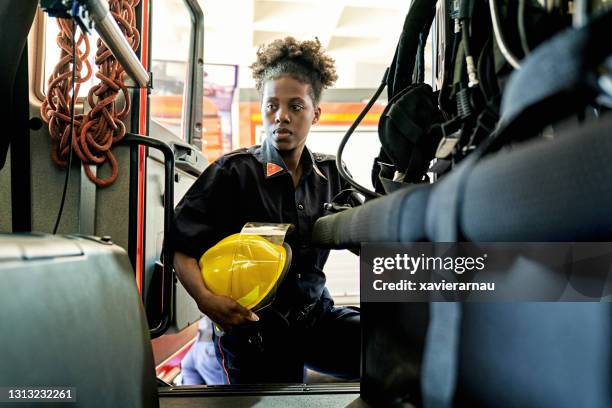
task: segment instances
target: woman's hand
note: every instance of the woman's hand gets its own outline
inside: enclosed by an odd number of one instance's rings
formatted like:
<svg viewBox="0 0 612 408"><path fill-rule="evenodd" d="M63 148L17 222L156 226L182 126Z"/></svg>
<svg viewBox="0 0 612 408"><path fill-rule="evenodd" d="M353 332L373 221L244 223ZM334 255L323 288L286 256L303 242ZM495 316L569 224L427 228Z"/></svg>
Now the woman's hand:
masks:
<svg viewBox="0 0 612 408"><path fill-rule="evenodd" d="M245 308L229 297L216 295L209 293L207 297L198 302L199 309L226 332L230 331L235 327L251 322L255 322L259 320L256 314Z"/></svg>
<svg viewBox="0 0 612 408"><path fill-rule="evenodd" d="M245 308L229 297L216 295L211 292L205 285L202 279L201 272L197 260L185 254L179 252L175 252L174 261L174 266L179 279L187 291L194 299L200 310L225 331L228 331L237 326L250 322L255 322L259 320L258 316L254 313Z"/></svg>

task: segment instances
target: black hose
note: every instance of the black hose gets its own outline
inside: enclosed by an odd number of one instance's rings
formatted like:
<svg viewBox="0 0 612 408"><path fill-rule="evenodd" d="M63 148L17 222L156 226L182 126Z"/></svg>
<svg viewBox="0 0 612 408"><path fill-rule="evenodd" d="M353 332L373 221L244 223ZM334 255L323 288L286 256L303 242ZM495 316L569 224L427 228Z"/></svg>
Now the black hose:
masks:
<svg viewBox="0 0 612 408"><path fill-rule="evenodd" d="M469 25L467 20L462 20L461 25L461 33L463 46L465 54L466 57L471 56L471 53L469 41Z"/></svg>
<svg viewBox="0 0 612 408"><path fill-rule="evenodd" d="M489 0L489 6L493 29L497 45L501 53L509 64L515 69L520 69L520 64L518 60L510 50L507 45L502 33L500 20L499 11L497 7L496 0Z"/></svg>
<svg viewBox="0 0 612 408"><path fill-rule="evenodd" d="M389 68L387 68L383 76L381 84L373 96L347 131L340 143L337 153L336 159L336 163L340 176L358 191L367 197L378 197L380 194L370 190L356 182L348 173L345 169L342 162L342 156L344 148L349 139L364 117L374 104L386 86L389 72Z"/></svg>
<svg viewBox="0 0 612 408"><path fill-rule="evenodd" d="M519 0L518 13L518 29L520 38L521 46L526 57L530 51L526 32L525 23L525 8L526 0Z"/></svg>
<svg viewBox="0 0 612 408"><path fill-rule="evenodd" d="M61 201L53 231L53 235L56 234L62 217L65 201L72 162L73 151L72 144L72 139L74 126L75 108L75 100L76 98L75 93L76 71L76 52L77 46L75 37L76 25L74 19L72 22L72 71L71 75L72 83L71 82L72 91L70 109L70 120L68 141L69 145L69 156L68 165L65 177Z"/></svg>

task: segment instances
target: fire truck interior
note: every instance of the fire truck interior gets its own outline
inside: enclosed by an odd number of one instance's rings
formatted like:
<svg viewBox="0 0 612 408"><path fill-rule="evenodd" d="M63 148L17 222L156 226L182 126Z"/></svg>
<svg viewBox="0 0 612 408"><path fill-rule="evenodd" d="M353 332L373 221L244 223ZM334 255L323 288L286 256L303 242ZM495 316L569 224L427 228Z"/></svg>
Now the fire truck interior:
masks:
<svg viewBox="0 0 612 408"><path fill-rule="evenodd" d="M209 163L201 151L202 128L204 12L196 0L185 0L194 27L190 45L189 82L183 126L190 131L185 142L149 118L151 34L149 0L110 0L91 0L4 0L0 5L0 114L5 125L0 141L0 387L69 386L77 390L76 407L382 406L612 407L612 285L600 296L608 302L488 303L362 303L362 375L359 383L204 386L174 386L156 378L155 341L173 333L181 333L202 315L173 273L172 255L163 244L177 202ZM377 128L382 147L372 170L374 191L362 186L341 170L355 189L365 197L365 204L317 220L312 244L331 249L359 249L362 242L584 242L612 240L612 114L612 9L606 0L412 0L395 53L379 88L340 144L338 162L353 131L385 88L388 101ZM64 18L65 42L58 41L65 65L53 72L46 100L37 89L44 13ZM87 98L75 98L84 70L85 30L99 34L97 61L101 83ZM425 46L428 36L433 45L433 83L424 83ZM80 130L90 125L98 129L95 138ZM118 9L122 20L112 20Z"/></svg>

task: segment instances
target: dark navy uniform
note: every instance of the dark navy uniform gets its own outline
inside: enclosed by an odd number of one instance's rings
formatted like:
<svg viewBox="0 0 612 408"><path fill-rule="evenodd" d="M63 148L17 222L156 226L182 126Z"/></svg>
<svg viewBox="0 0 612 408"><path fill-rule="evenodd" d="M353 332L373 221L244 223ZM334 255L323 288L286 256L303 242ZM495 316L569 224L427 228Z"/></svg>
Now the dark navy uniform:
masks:
<svg viewBox="0 0 612 408"><path fill-rule="evenodd" d="M238 327L229 333L214 336L218 359L224 367L227 383L303 382L304 365L347 379L359 378L360 348L359 312L351 308L336 308L325 286L325 276L322 270L330 251L313 247L310 241L315 220L326 214L323 204L328 203L346 186L337 173L334 156L313 154L305 147L301 158L302 176L296 188L278 151L265 140L262 145L236 151L223 156L209 166L189 190L176 208L171 238L173 248L197 259L209 248L225 237L240 232L246 222L289 223L296 227L286 236L286 242L291 246L293 258L289 272L279 289L272 305L258 312L259 322Z"/></svg>

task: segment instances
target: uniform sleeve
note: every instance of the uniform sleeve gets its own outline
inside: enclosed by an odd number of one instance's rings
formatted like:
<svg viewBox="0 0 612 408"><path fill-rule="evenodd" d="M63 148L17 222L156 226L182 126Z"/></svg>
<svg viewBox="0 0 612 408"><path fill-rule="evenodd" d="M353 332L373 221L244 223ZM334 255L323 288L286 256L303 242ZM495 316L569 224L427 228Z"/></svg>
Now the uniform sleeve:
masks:
<svg viewBox="0 0 612 408"><path fill-rule="evenodd" d="M173 251L178 251L197 259L209 248L227 235L226 229L232 212L231 199L232 180L229 171L216 161L203 172L176 207L170 233L169 244Z"/></svg>

